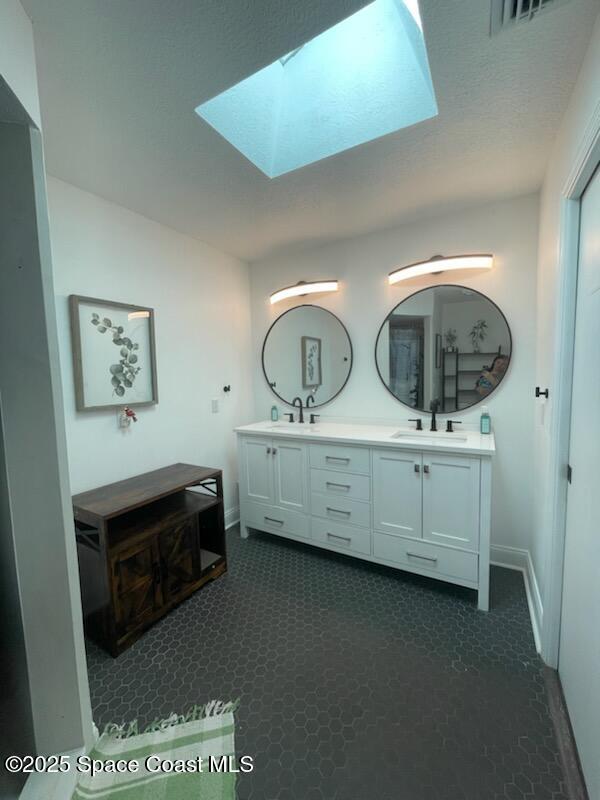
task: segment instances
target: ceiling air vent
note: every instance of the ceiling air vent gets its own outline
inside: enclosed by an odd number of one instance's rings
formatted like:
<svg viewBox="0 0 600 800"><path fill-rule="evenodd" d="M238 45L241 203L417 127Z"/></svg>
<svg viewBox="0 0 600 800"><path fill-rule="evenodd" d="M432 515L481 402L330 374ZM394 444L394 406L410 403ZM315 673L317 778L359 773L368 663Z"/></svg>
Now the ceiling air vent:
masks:
<svg viewBox="0 0 600 800"><path fill-rule="evenodd" d="M509 29L532 20L539 16L570 1L571 0L491 0L491 12L490 35L495 35L503 30Z"/></svg>

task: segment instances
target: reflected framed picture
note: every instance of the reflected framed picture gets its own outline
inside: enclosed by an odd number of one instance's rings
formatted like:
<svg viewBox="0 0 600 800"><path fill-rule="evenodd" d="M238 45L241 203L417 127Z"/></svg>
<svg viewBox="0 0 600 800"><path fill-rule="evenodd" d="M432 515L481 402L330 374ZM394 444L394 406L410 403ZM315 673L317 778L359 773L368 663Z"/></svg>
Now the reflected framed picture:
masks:
<svg viewBox="0 0 600 800"><path fill-rule="evenodd" d="M435 336L435 368L440 369L442 366L442 339L441 335L436 333Z"/></svg>
<svg viewBox="0 0 600 800"><path fill-rule="evenodd" d="M156 404L158 400L154 325L154 310L150 308L75 295L70 295L69 300L76 404L77 411L86 411Z"/></svg>
<svg viewBox="0 0 600 800"><path fill-rule="evenodd" d="M303 388L308 389L313 389L321 386L322 382L321 349L321 339L316 337L301 336L302 382Z"/></svg>

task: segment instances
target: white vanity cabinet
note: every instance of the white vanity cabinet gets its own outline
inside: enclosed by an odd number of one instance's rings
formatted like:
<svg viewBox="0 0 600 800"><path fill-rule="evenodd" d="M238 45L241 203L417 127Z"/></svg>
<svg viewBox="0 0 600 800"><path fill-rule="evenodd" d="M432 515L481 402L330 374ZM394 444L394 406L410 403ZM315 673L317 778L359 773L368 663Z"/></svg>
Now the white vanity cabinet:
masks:
<svg viewBox="0 0 600 800"><path fill-rule="evenodd" d="M480 516L480 473L481 459L472 457L427 453L423 458L422 478L423 538L435 543L458 547L478 553Z"/></svg>
<svg viewBox="0 0 600 800"><path fill-rule="evenodd" d="M380 449L373 452L374 529L385 533L421 537L422 523L422 453L387 449Z"/></svg>
<svg viewBox="0 0 600 800"><path fill-rule="evenodd" d="M254 528L382 564L465 586L478 591L478 607L488 609L491 484L491 460L495 447L493 438L472 434L452 437L414 437L404 434L400 444L391 430L369 426L350 433L344 425L279 425L259 423L237 429L240 471L240 510L242 537Z"/></svg>
<svg viewBox="0 0 600 800"><path fill-rule="evenodd" d="M438 577L455 582L478 583L480 516L480 458L427 452L418 453L385 449L373 449L373 512L374 516L373 549L374 556L426 574L435 573Z"/></svg>
<svg viewBox="0 0 600 800"><path fill-rule="evenodd" d="M248 526L279 533L285 536L304 538L309 536L308 514L307 455L307 444L293 440L240 436L239 449L240 471L240 505L244 510Z"/></svg>

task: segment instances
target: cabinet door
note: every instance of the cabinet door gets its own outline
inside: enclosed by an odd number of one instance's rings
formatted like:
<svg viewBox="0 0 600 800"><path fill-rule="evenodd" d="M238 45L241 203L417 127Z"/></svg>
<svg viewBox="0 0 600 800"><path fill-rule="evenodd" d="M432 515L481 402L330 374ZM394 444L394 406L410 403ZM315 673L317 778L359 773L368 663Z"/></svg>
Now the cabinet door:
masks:
<svg viewBox="0 0 600 800"><path fill-rule="evenodd" d="M476 551L479 542L480 484L480 459L463 456L424 454L423 459L423 539Z"/></svg>
<svg viewBox="0 0 600 800"><path fill-rule="evenodd" d="M388 533L413 537L421 537L422 529L422 458L420 453L390 450L373 450L373 495L374 525L375 529Z"/></svg>
<svg viewBox="0 0 600 800"><path fill-rule="evenodd" d="M111 556L112 593L115 621L118 633L122 635L143 626L151 618L162 603L162 595L160 585L160 568L156 547L153 540L146 541L118 551Z"/></svg>
<svg viewBox="0 0 600 800"><path fill-rule="evenodd" d="M307 511L307 486L308 469L307 462L307 448L304 443L285 440L274 439L272 450L273 454L274 474L275 505L297 511Z"/></svg>
<svg viewBox="0 0 600 800"><path fill-rule="evenodd" d="M193 589L201 574L200 556L197 517L191 517L180 524L163 531L159 536L159 546L161 566L162 590L165 602L170 602L184 596Z"/></svg>
<svg viewBox="0 0 600 800"><path fill-rule="evenodd" d="M240 446L240 498L256 502L266 503L270 505L274 504L273 468L272 443L270 439L249 436L241 439Z"/></svg>

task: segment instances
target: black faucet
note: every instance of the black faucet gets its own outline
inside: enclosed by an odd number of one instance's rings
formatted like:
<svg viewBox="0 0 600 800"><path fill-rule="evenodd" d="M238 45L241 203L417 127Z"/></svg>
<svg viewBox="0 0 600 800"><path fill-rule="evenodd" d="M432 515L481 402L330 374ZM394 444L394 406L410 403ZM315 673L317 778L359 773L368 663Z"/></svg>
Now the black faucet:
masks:
<svg viewBox="0 0 600 800"><path fill-rule="evenodd" d="M303 409L302 400L300 397L295 397L292 403L294 407L298 406L299 414L299 423L304 423Z"/></svg>
<svg viewBox="0 0 600 800"><path fill-rule="evenodd" d="M437 431L437 426L436 413L439 409L439 400L435 399L436 400L431 401L430 405L431 415L431 422L430 431L434 432Z"/></svg>

